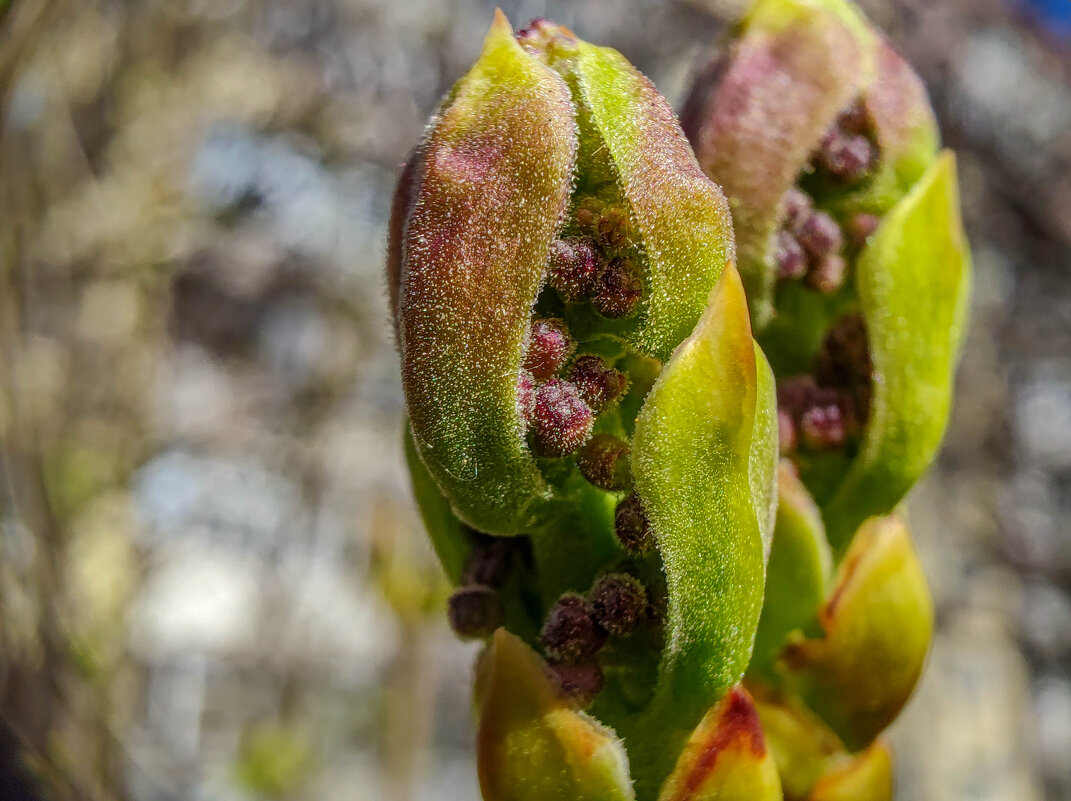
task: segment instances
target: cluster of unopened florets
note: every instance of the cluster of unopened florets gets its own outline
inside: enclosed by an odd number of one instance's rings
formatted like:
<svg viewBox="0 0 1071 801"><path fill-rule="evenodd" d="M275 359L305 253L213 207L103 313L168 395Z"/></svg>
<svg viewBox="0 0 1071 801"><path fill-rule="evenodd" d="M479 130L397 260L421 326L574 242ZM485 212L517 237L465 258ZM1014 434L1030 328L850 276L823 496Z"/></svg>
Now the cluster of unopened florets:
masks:
<svg viewBox="0 0 1071 801"><path fill-rule="evenodd" d="M452 594L448 602L448 616L451 627L460 637L477 638L490 636L502 623L504 611L500 592L510 573L522 560L527 541L521 537L496 537L476 532L470 529L469 534L472 546L462 571L458 588Z"/></svg>
<svg viewBox="0 0 1071 801"><path fill-rule="evenodd" d="M845 282L848 272L848 256L858 251L877 227L878 219L871 214L855 214L845 221L844 228L828 213L815 207L815 198L797 185L787 192L782 203L782 224L774 244L778 275L781 280L803 280L808 287L825 294L836 293ZM878 153L870 120L864 106L857 101L843 112L822 140L808 167L800 176L816 185L851 186L862 181L872 173L878 161Z"/></svg>
<svg viewBox="0 0 1071 801"><path fill-rule="evenodd" d="M781 453L790 454L799 449L809 451L839 450L859 435L867 420L870 406L872 369L864 319L860 314L850 314L841 318L827 334L815 362L814 374L801 374L781 381L778 385L778 412Z"/></svg>
<svg viewBox="0 0 1071 801"><path fill-rule="evenodd" d="M581 706L588 706L603 688L604 674L596 656L610 638L628 637L646 619L650 618L648 591L638 579L628 573L607 573L596 580L586 597L578 593L565 594L551 607L541 632L541 642L550 665L556 675L564 693Z"/></svg>

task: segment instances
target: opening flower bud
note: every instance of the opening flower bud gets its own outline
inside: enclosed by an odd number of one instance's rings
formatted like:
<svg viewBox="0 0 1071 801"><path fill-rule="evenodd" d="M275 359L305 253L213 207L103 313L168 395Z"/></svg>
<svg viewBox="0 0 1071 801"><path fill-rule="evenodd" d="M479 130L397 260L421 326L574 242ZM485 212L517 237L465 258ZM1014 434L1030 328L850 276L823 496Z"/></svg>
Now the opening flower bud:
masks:
<svg viewBox="0 0 1071 801"><path fill-rule="evenodd" d="M540 641L548 657L555 661L575 663L592 656L604 645L608 633L597 624L590 605L581 595L574 593L563 595L551 608L541 632Z"/></svg>
<svg viewBox="0 0 1071 801"><path fill-rule="evenodd" d="M592 410L582 400L575 385L555 378L543 384L536 391L532 425L533 446L538 454L548 457L561 457L572 453L584 443L590 435L594 421Z"/></svg>
<svg viewBox="0 0 1071 801"><path fill-rule="evenodd" d="M608 318L626 318L634 312L642 297L644 289L643 280L637 265L625 258L617 258L610 262L598 275L592 299L593 305L600 314Z"/></svg>
<svg viewBox="0 0 1071 801"><path fill-rule="evenodd" d="M489 636L501 625L503 618L502 603L498 592L491 587L478 584L459 587L450 597L448 603L448 617L452 630L463 638L480 638Z"/></svg>
<svg viewBox="0 0 1071 801"><path fill-rule="evenodd" d="M555 663L551 665L551 669L559 683L562 693L575 705L582 708L590 706L606 684L602 667L594 659L575 664L565 663Z"/></svg>
<svg viewBox="0 0 1071 801"><path fill-rule="evenodd" d="M591 605L596 620L610 635L619 637L629 635L644 617L648 604L647 592L641 582L633 576L622 573L613 573L599 577L589 595Z"/></svg>
<svg viewBox="0 0 1071 801"><path fill-rule="evenodd" d="M532 322L528 347L524 367L537 381L545 381L555 376L568 360L575 348L575 343L562 320L553 318L537 319Z"/></svg>
<svg viewBox="0 0 1071 801"><path fill-rule="evenodd" d="M631 493L617 505L615 512L615 534L622 547L627 551L634 554L643 554L649 552L654 544L647 515L637 494Z"/></svg>
<svg viewBox="0 0 1071 801"><path fill-rule="evenodd" d="M630 450L628 443L621 439L610 434L600 433L593 436L579 451L577 457L577 465L582 475L592 484L607 491L619 491L627 488L631 482L629 458Z"/></svg>
<svg viewBox="0 0 1071 801"><path fill-rule="evenodd" d="M589 238L557 239L552 247L548 271L548 282L564 299L572 301L581 299L588 295L594 287L596 277L602 265L602 260L593 242Z"/></svg>
<svg viewBox="0 0 1071 801"><path fill-rule="evenodd" d="M581 397L595 413L599 413L615 402L623 395L628 383L627 377L621 372L611 367L599 356L587 354L576 359L569 373L569 379L576 387Z"/></svg>

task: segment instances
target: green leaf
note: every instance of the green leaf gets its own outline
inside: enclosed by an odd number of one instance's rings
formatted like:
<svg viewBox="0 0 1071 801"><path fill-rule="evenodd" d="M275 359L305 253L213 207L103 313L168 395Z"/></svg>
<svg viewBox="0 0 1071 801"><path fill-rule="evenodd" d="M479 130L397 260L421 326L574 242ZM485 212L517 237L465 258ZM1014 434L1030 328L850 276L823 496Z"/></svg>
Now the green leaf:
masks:
<svg viewBox="0 0 1071 801"><path fill-rule="evenodd" d="M476 65L455 85L453 96L430 126L423 150L419 189L405 189L396 206L409 212L403 227L392 221L392 231L401 230L398 313L402 347L403 383L416 446L426 466L462 520L481 531L502 535L520 533L531 520L534 508L551 493L526 445L516 398L516 384L533 304L540 289L553 238L567 204L577 143L569 89L555 72L518 46L504 17L499 12Z"/></svg>
<svg viewBox="0 0 1071 801"><path fill-rule="evenodd" d="M781 667L787 686L820 715L852 751L865 747L894 719L909 697L920 675L933 632L933 607L926 580L915 554L905 524L897 517L874 517L858 530L838 569L834 588L817 616L823 633L819 638L790 641L782 656Z"/></svg>
<svg viewBox="0 0 1071 801"><path fill-rule="evenodd" d="M422 521L445 574L452 585L457 585L468 554L471 548L471 542L463 524L459 521L417 452L411 431L407 426L404 436L404 449L414 495Z"/></svg>
<svg viewBox="0 0 1071 801"><path fill-rule="evenodd" d="M515 636L499 628L477 667L476 694L479 720L477 738L478 775L484 801L630 801L634 799L624 747L611 730L566 703L548 675L548 669L536 653Z"/></svg>
<svg viewBox="0 0 1071 801"><path fill-rule="evenodd" d="M750 461L759 400L756 359L743 288L734 266L728 265L711 295L711 302L692 335L679 346L654 385L637 421L632 458L634 482L650 519L668 585L665 642L654 698L646 712L617 726L630 743L638 791L647 798L669 770L677 750L696 725L701 714L742 676L750 655L762 598L764 571L762 532L773 490L772 482L758 504L751 485Z"/></svg>
<svg viewBox="0 0 1071 801"><path fill-rule="evenodd" d="M941 442L949 413L956 361L961 343L969 297L970 258L960 216L954 156L946 150L911 192L890 212L858 260L856 270L858 290L866 320L873 367L873 398L862 447L843 482L823 509L831 543L839 549L866 517L891 511L930 464Z"/></svg>
<svg viewBox="0 0 1071 801"><path fill-rule="evenodd" d="M758 627L753 657L748 671L768 676L790 632L813 625L816 614L826 597L832 573L832 556L818 508L799 479L790 463L783 460L778 471L779 499L772 551L768 563L764 604Z"/></svg>
<svg viewBox="0 0 1071 801"><path fill-rule="evenodd" d="M640 73L617 51L580 42L573 70L582 101L605 144L636 228L640 232L649 266L650 293L639 327L627 334L632 345L644 353L665 360L676 345L690 333L703 312L709 294L728 260L734 257L731 218L722 190L703 174L669 104L648 79Z"/></svg>

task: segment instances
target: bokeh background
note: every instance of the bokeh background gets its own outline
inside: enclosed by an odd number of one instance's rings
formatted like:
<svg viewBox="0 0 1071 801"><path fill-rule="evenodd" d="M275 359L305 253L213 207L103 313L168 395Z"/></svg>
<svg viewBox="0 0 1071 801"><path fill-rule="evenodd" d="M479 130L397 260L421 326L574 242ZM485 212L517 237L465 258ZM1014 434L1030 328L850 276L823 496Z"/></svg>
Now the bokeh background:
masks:
<svg viewBox="0 0 1071 801"><path fill-rule="evenodd" d="M395 173L439 97L473 61L491 17L492 2L474 0L16 0L0 3L0 660L0 799L22 799L12 772L29 762L55 799L264 799L477 801L469 685L475 646L455 642L443 622L445 587L422 536L399 455L402 403L381 275L387 210ZM1061 0L1018 6L1001 0L867 0L862 4L925 75L948 143L960 151L964 204L976 261L973 316L947 447L910 502L917 539L937 600L939 629L924 681L892 735L899 761L899 798L915 801L1053 801L1071 798L1071 127L1071 3ZM741 8L731 0L500 0L515 26L546 15L627 54L677 105L699 57Z"/></svg>

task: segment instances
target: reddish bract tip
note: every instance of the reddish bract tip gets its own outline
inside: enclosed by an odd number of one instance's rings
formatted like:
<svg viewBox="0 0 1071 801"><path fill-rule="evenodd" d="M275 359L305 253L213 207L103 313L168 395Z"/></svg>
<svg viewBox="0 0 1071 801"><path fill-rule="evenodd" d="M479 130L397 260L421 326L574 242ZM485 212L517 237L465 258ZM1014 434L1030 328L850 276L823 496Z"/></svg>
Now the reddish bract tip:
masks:
<svg viewBox="0 0 1071 801"><path fill-rule="evenodd" d="M619 491L627 488L631 482L630 466L629 462L630 448L627 442L610 434L600 433L593 436L579 451L577 457L577 465L582 475L595 486L608 491Z"/></svg>
<svg viewBox="0 0 1071 801"><path fill-rule="evenodd" d="M596 621L612 636L625 636L632 632L644 617L648 604L647 592L641 582L631 575L620 573L603 575L595 583L590 593L590 601Z"/></svg>
<svg viewBox="0 0 1071 801"><path fill-rule="evenodd" d="M552 606L541 632L541 643L549 658L558 662L575 663L592 656L604 645L607 635L606 631L599 626L587 601L579 594L572 593L563 596Z"/></svg>
<svg viewBox="0 0 1071 801"><path fill-rule="evenodd" d="M594 421L593 411L582 400L575 386L565 381L554 379L537 388L532 423L533 447L539 455L550 457L561 457L573 452L585 442L590 435Z"/></svg>
<svg viewBox="0 0 1071 801"><path fill-rule="evenodd" d="M538 381L545 381L555 376L568 360L575 348L575 342L570 335L565 323L559 319L552 318L533 320L531 327L528 348L523 367Z"/></svg>

